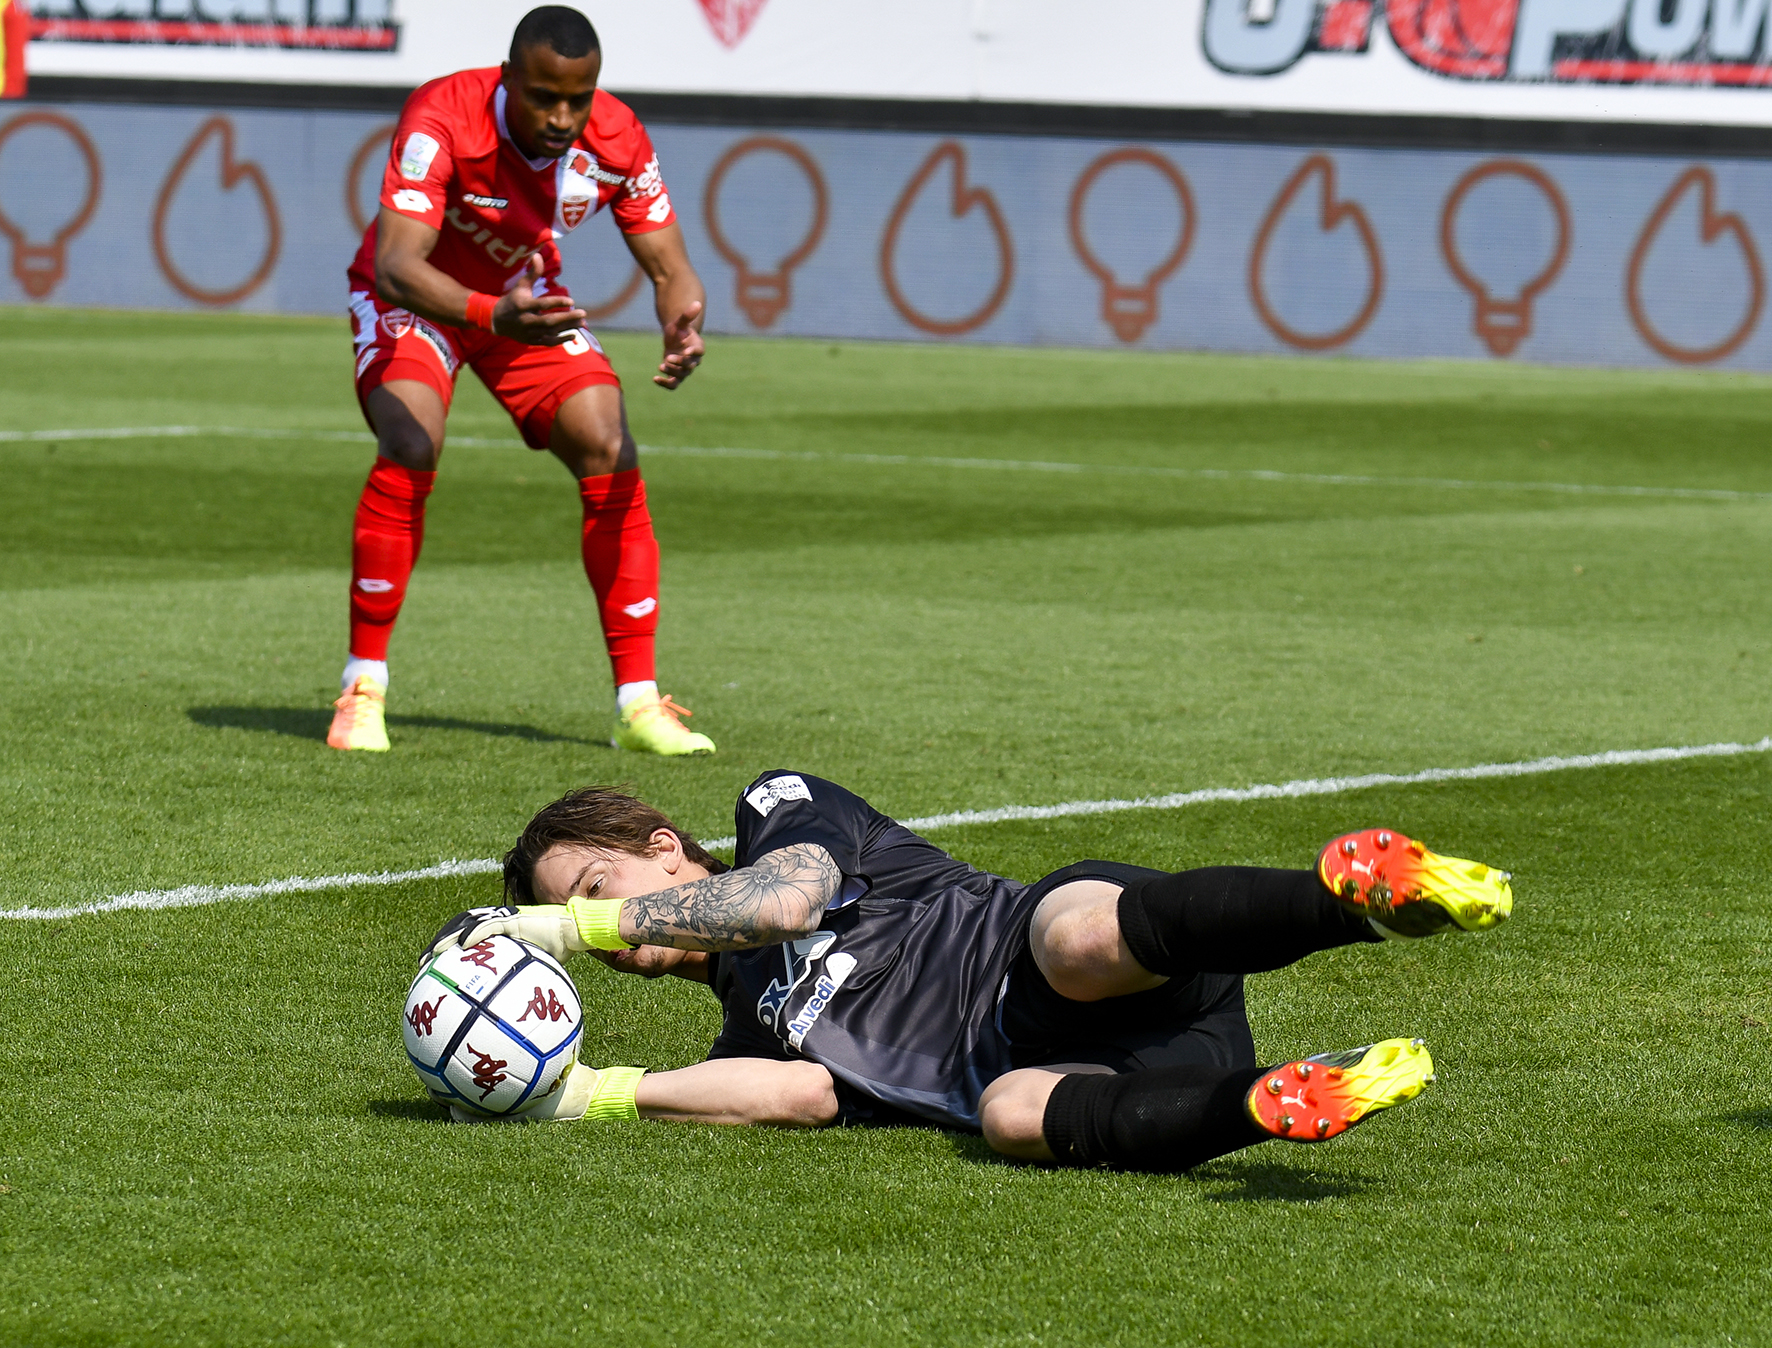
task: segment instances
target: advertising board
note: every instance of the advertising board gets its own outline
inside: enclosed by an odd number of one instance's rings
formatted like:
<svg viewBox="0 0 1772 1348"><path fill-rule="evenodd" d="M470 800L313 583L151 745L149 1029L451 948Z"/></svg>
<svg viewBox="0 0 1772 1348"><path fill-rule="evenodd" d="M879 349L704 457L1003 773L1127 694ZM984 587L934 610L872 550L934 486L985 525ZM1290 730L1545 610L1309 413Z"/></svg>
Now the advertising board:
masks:
<svg viewBox="0 0 1772 1348"><path fill-rule="evenodd" d="M598 0L582 5L604 36L606 86L625 91L1008 102L1772 126L1772 69L1768 49L1768 0L1091 0L896 0L649 0L645 5ZM107 0L102 21L86 0L34 0L33 74L412 87L428 78L498 61L528 0Z"/></svg>
<svg viewBox="0 0 1772 1348"><path fill-rule="evenodd" d="M653 124L671 200L708 288L711 332L1078 346L1772 369L1764 252L1772 234L1772 161L1588 155L1500 155L1444 150L1190 143ZM337 314L344 343L345 268L373 211L394 124L385 113L38 104L0 115L0 302ZM599 327L651 329L651 295L606 217L590 217L565 236L566 280ZM469 204L454 227L479 227Z"/></svg>

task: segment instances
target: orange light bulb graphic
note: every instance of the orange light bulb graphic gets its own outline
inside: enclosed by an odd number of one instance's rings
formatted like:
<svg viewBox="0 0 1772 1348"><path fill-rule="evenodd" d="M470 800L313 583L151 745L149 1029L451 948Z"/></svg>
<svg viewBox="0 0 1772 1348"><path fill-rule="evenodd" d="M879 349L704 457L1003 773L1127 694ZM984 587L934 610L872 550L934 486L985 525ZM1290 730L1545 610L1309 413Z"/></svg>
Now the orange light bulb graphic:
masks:
<svg viewBox="0 0 1772 1348"><path fill-rule="evenodd" d="M73 215L64 219L52 232L48 242L33 242L25 228L13 221L0 203L0 233L4 233L12 245L12 272L29 298L39 300L47 298L66 275L68 242L88 225L100 202L102 176L98 154L80 124L52 112L32 112L14 118L0 129L0 152L11 137L29 126L51 127L73 141L85 165L86 184L82 207Z"/></svg>
<svg viewBox="0 0 1772 1348"><path fill-rule="evenodd" d="M1572 232L1567 204L1555 182L1538 168L1520 160L1492 160L1476 166L1458 180L1442 208L1440 236L1442 252L1455 279L1472 295L1474 301L1473 330L1495 356L1510 356L1533 330L1533 302L1558 277L1568 257ZM1485 181L1506 176L1529 183L1549 205L1556 221L1557 241L1551 258L1516 291L1508 284L1494 285L1472 271L1457 244L1457 220L1471 192Z"/></svg>
<svg viewBox="0 0 1772 1348"><path fill-rule="evenodd" d="M1162 284L1183 264L1193 240L1197 215L1187 179L1165 158L1144 148L1130 147L1106 153L1089 165L1075 183L1069 205L1069 230L1073 249L1102 286L1101 315L1122 342L1135 342L1159 317L1158 292ZM1088 241L1084 223L1086 203L1099 178L1110 169L1123 164L1140 164L1157 172L1173 189L1180 208L1181 226L1172 250L1136 284L1123 283L1112 269L1098 259Z"/></svg>
<svg viewBox="0 0 1772 1348"><path fill-rule="evenodd" d="M727 150L714 167L707 181L704 204L706 227L717 252L737 273L735 301L754 327L767 328L792 305L791 273L811 255L823 237L828 215L828 195L822 173L810 155L799 145L779 137L759 136L742 140ZM740 161L763 152L784 156L798 167L810 187L813 199L813 219L802 241L778 263L774 270L760 270L728 241L719 217L718 200L727 175Z"/></svg>

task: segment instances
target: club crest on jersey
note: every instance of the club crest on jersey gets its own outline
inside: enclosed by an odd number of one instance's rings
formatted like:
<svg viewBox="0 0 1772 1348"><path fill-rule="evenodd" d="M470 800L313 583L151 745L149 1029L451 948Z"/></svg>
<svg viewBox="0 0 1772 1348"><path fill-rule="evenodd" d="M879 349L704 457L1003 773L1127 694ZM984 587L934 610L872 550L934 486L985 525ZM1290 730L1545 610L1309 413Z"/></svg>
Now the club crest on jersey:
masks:
<svg viewBox="0 0 1772 1348"><path fill-rule="evenodd" d="M808 787L800 776L791 774L773 778L761 784L746 794L745 799L759 814L766 818L776 806L785 801L794 800L811 800L812 796Z"/></svg>
<svg viewBox="0 0 1772 1348"><path fill-rule="evenodd" d="M386 312L381 316L380 325L383 331L389 339L397 340L406 335L413 328L413 315L405 309L393 309Z"/></svg>
<svg viewBox="0 0 1772 1348"><path fill-rule="evenodd" d="M561 161L558 190L560 220L566 229L574 229L588 216L597 198L598 190L595 179L597 172L596 160L582 148L573 148Z"/></svg>

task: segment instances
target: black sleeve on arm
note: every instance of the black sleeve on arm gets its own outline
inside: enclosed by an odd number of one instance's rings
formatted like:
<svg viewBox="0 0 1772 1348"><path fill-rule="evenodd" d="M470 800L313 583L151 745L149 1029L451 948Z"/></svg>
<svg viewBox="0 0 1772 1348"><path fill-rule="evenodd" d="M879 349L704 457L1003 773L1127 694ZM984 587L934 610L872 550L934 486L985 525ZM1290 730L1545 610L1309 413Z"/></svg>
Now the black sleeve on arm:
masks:
<svg viewBox="0 0 1772 1348"><path fill-rule="evenodd" d="M857 795L819 777L779 770L764 773L742 793L735 808L736 839L735 865L743 867L767 854L795 844L812 843L825 848L845 876L860 874L861 856L871 828L889 822Z"/></svg>

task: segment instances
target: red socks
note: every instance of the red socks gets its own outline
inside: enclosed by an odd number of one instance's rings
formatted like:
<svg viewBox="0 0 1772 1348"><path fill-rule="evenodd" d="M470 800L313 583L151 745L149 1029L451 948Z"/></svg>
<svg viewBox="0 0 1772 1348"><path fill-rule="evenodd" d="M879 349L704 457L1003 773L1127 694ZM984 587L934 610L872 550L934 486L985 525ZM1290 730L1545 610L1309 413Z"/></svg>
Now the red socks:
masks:
<svg viewBox="0 0 1772 1348"><path fill-rule="evenodd" d="M408 470L378 455L362 493L354 521L350 618L350 654L357 659L385 661L390 634L406 593L409 577L422 545L425 505L437 473Z"/></svg>
<svg viewBox="0 0 1772 1348"><path fill-rule="evenodd" d="M596 596L616 685L655 679L654 650L658 602L659 552L646 502L646 490L637 468L580 480L584 515L582 554L587 576Z"/></svg>

